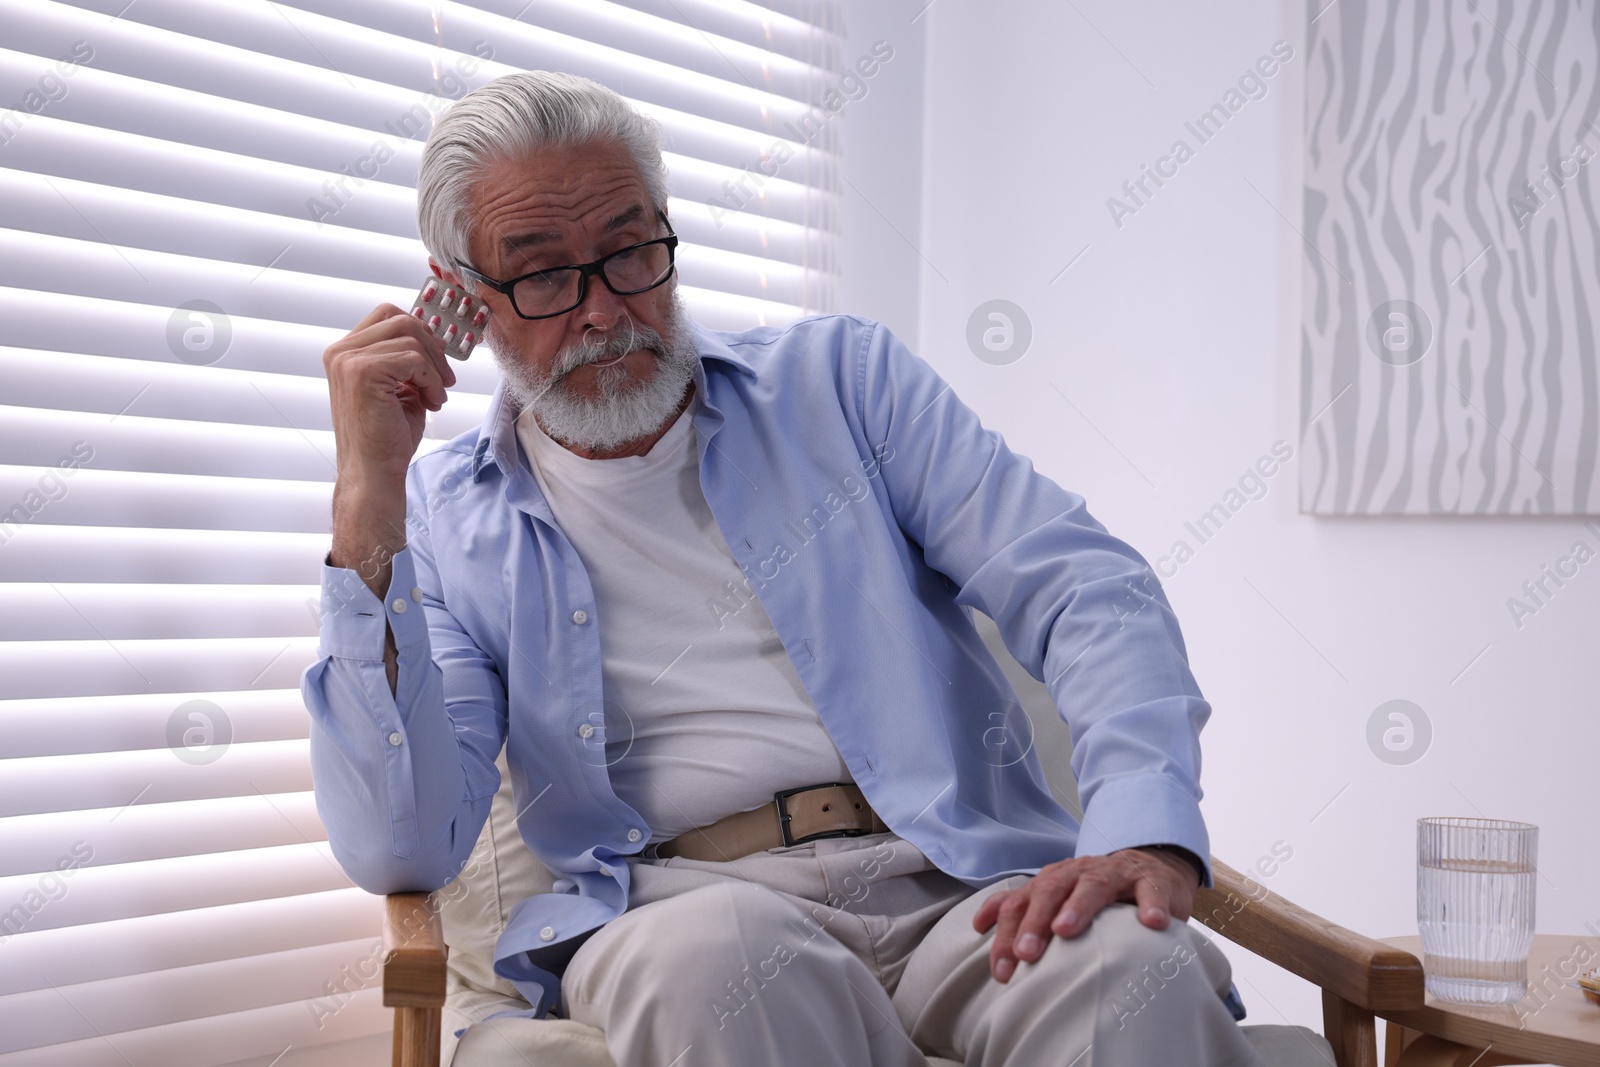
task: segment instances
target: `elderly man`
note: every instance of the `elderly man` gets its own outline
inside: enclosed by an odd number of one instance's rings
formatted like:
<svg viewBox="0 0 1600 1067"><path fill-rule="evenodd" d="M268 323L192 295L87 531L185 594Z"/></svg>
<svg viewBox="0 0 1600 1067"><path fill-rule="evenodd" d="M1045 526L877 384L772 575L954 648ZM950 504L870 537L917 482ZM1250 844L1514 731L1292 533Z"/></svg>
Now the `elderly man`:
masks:
<svg viewBox="0 0 1600 1067"><path fill-rule="evenodd" d="M486 301L501 380L481 427L412 462L428 411L439 410L456 379L438 343L405 310L385 303L325 352L339 462L319 659L304 673L317 801L335 853L355 882L376 893L441 888L461 871L485 822L505 745L522 837L559 881L513 908L495 960L531 1008L598 1025L619 1065L920 1065L929 1052L978 1064L1260 1064L1235 1022L1226 961L1183 922L1207 870L1208 838L1198 807L1199 729L1210 712L1187 666L1178 624L1144 560L980 422L928 365L877 323L841 315L723 334L692 324L680 302L658 129L612 92L586 79L534 71L503 76L446 112L426 143L418 184L420 227L435 273ZM991 616L1016 659L1047 685L1073 733L1082 825L1052 799L1036 754L1015 735L1024 713L973 625L970 608Z"/></svg>

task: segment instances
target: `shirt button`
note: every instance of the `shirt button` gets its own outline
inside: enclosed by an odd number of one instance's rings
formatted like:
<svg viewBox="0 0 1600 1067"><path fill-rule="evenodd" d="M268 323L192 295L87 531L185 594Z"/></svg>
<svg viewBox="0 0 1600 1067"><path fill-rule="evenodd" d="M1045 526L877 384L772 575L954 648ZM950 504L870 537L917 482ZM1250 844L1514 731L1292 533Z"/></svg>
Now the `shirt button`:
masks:
<svg viewBox="0 0 1600 1067"><path fill-rule="evenodd" d="M399 731L391 732L388 736L388 743L392 746L400 746L403 742L403 736Z"/></svg>
<svg viewBox="0 0 1600 1067"><path fill-rule="evenodd" d="M585 624L589 616L586 611L582 609L578 609L573 612L571 616L572 622L579 625Z"/></svg>
<svg viewBox="0 0 1600 1067"><path fill-rule="evenodd" d="M550 941L554 939L555 935L555 930L549 926L544 926L539 932L539 936L542 941Z"/></svg>
<svg viewBox="0 0 1600 1067"><path fill-rule="evenodd" d="M636 843L640 841L643 835L640 830L635 828L627 830L627 838L629 842Z"/></svg>
<svg viewBox="0 0 1600 1067"><path fill-rule="evenodd" d="M406 611L408 604L406 600L402 598L396 598L391 604L391 608L395 614L402 614Z"/></svg>
<svg viewBox="0 0 1600 1067"><path fill-rule="evenodd" d="M412 601L420 603L423 597L423 590L419 587L413 587L410 594Z"/></svg>
<svg viewBox="0 0 1600 1067"><path fill-rule="evenodd" d="M577 733L580 738L587 739L591 737L595 731L593 726L588 722L578 725Z"/></svg>

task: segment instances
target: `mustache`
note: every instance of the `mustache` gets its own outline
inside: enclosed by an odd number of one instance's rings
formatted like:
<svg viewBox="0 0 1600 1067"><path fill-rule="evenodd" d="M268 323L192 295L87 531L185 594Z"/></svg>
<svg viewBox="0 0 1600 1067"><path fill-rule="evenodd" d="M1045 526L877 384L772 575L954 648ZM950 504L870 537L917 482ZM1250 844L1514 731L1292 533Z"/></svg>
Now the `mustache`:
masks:
<svg viewBox="0 0 1600 1067"><path fill-rule="evenodd" d="M650 327L631 323L610 331L588 330L581 341L572 343L559 351L554 376L559 379L588 364L608 360L642 350L658 356L662 349L661 333Z"/></svg>

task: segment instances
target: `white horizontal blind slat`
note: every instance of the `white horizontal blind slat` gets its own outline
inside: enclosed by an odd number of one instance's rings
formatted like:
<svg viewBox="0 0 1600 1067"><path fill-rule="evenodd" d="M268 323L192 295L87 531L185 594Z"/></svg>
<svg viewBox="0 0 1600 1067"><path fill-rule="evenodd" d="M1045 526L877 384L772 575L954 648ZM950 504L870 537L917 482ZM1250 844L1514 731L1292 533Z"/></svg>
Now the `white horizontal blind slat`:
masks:
<svg viewBox="0 0 1600 1067"><path fill-rule="evenodd" d="M354 887L292 895L43 930L28 930L8 936L4 943L7 968L0 968L0 996L44 987L48 983L71 985L239 957L261 955L272 951L342 941L355 932L381 929L382 900Z"/></svg>
<svg viewBox="0 0 1600 1067"><path fill-rule="evenodd" d="M832 24L829 5L803 0L783 6L736 0L617 0L618 6L682 24L694 29L759 47L765 46L790 57L806 60L818 45L838 41L841 36ZM484 0L470 0L476 6L498 8Z"/></svg>
<svg viewBox="0 0 1600 1067"><path fill-rule="evenodd" d="M341 176L312 168L267 160L69 121L47 110L29 118L23 131L4 144L6 165L18 171L70 178L85 182L184 198L198 204L221 204L314 223L319 217L307 208L312 201L329 195L323 186ZM373 178L360 187L360 195L343 198L328 225L415 239L414 192Z"/></svg>
<svg viewBox="0 0 1600 1067"><path fill-rule="evenodd" d="M305 791L312 787L304 740L230 742L213 762L185 764L168 747L7 760L6 777L0 784L0 802L13 818L51 812L107 809L106 826L116 821L118 812L132 804L158 804L238 796ZM173 706L173 713L196 729L218 729L219 717L209 708L197 705L194 713L187 710L194 698L186 696ZM218 734L192 734L186 726L180 733L180 746L197 757ZM139 643L121 642L119 648L136 656ZM195 719L192 715L208 713L210 719Z"/></svg>
<svg viewBox="0 0 1600 1067"><path fill-rule="evenodd" d="M42 290L0 287L0 315L7 323L5 341L13 347L148 360L169 365L179 363L168 340L168 327L176 317L177 306L125 302L89 296L74 296ZM225 368L322 378L321 352L344 332L335 327L250 318L240 314L228 315L232 336L225 353ZM202 288L202 280L196 275L191 291Z"/></svg>
<svg viewBox="0 0 1600 1067"><path fill-rule="evenodd" d="M232 740L237 743L306 739L309 735L308 721L298 688L122 693L109 696L81 696L12 700L0 700L0 750L13 759L166 748L166 730L177 709L190 700L206 700L225 709ZM314 599L310 607L320 607Z"/></svg>
<svg viewBox="0 0 1600 1067"><path fill-rule="evenodd" d="M0 451L22 463L43 466L59 462L58 441L84 442L78 453L87 457L85 464L104 470L274 478L301 481L332 481L336 475L334 438L331 431L281 427L222 424L128 414L109 419L103 413L53 410L0 404Z"/></svg>
<svg viewBox="0 0 1600 1067"><path fill-rule="evenodd" d="M36 907L31 901L42 876L28 875L0 879L1 899L23 901L32 914L25 930L37 931L224 904L325 891L351 885L334 860L325 841L125 863L106 867L87 866L76 868L68 881L71 890L56 900L47 899ZM74 841L62 853L70 856Z"/></svg>
<svg viewBox="0 0 1600 1067"><path fill-rule="evenodd" d="M607 83L662 126L683 297L696 321L719 330L782 323L831 306L837 242L837 132L818 100L835 83L840 43L834 0L540 0L385 0L138 0L0 0L0 107L0 174L0 583L0 994L0 1065L159 1063L195 1067L270 1067L377 1064L386 1060L388 1018L371 983L342 984L376 944L382 903L352 887L333 858L315 810L299 678L316 656L319 564L326 547L335 459L321 353L379 302L407 304L427 265L416 231L414 178L431 121L465 91L512 69L563 69ZM491 352L462 365L447 408L430 416L420 454L480 424L499 374ZM210 333L188 334L195 301L222 307Z"/></svg>
<svg viewBox="0 0 1600 1067"><path fill-rule="evenodd" d="M0 277L7 285L31 277L32 286L46 291L131 305L164 307L169 314L195 291L197 278L204 278L207 297L230 308L228 315L270 320L292 310L296 322L311 323L341 334L378 302L405 298L411 289L296 271L278 265L256 264L219 259L202 259L107 242L0 229L0 249L8 263Z"/></svg>
<svg viewBox="0 0 1600 1067"><path fill-rule="evenodd" d="M233 583L246 573L259 584L307 584L319 581L321 555L329 546L325 533L302 534L131 527L114 525L74 526L55 524L48 510L42 510L24 526L0 525L0 581L126 581L189 583L208 582Z"/></svg>
<svg viewBox="0 0 1600 1067"><path fill-rule="evenodd" d="M316 638L262 638L207 640L26 641L0 645L0 676L7 677L7 693L21 699L78 695L96 696L145 691L184 693L206 690L250 689L256 687L286 688L298 686L303 669L315 659ZM9 794L5 783L0 781L0 798ZM86 795L93 795L91 784L83 784Z"/></svg>
<svg viewBox="0 0 1600 1067"><path fill-rule="evenodd" d="M29 509L42 493L51 521L71 523L105 522L116 525L157 525L163 522L191 529L249 529L307 533L326 531L331 500L331 483L206 475L192 475L78 468L63 478L64 471L52 466L0 465L0 499L16 500ZM69 489L51 501L51 484L65 481Z"/></svg>
<svg viewBox="0 0 1600 1067"><path fill-rule="evenodd" d="M235 637L305 637L317 635L318 586L213 584L157 585L129 583L45 583L13 585L8 592L13 613L0 619L0 641L42 641L230 638Z"/></svg>
<svg viewBox="0 0 1600 1067"><path fill-rule="evenodd" d="M320 432L332 430L328 391L325 380L291 375L258 373L214 367L198 378L182 365L69 353L0 347L0 379L5 382L4 400L20 407L101 415L108 426L125 417L203 421L205 425L281 428ZM432 441L446 441L483 422L494 372L489 362L457 365L458 388L451 390L444 409L429 414L425 435ZM57 463L62 456L44 448L37 463ZM135 400L139 416L123 416Z"/></svg>
<svg viewBox="0 0 1600 1067"><path fill-rule="evenodd" d="M78 810L13 817L0 822L0 877L45 874L55 869L60 841L85 842L92 836L101 843L93 847L93 863L111 864L285 845L326 839L316 813L313 796L308 792L208 799L203 802L140 803L121 809ZM5 918L0 915L0 930L4 930Z"/></svg>
<svg viewBox="0 0 1600 1067"><path fill-rule="evenodd" d="M314 1021L323 1022L341 1009L349 995L372 982L381 961L381 938L370 937L163 970L72 986L56 985L0 998L0 1054L95 1036L229 1014L266 1005L299 1004ZM328 982L339 982L331 995L323 989Z"/></svg>
<svg viewBox="0 0 1600 1067"><path fill-rule="evenodd" d="M163 1067L212 1067L242 1063L250 1067L282 1067L284 1053L348 1042L341 1054L373 1057L361 1060L334 1058L328 1061L343 1067L376 1067L387 1062L386 1048L391 1013L381 1005L381 991L370 987L352 994L338 1013L319 1020L305 1002L281 1004L49 1045L6 1055L2 1067L127 1067L131 1064L159 1064Z"/></svg>

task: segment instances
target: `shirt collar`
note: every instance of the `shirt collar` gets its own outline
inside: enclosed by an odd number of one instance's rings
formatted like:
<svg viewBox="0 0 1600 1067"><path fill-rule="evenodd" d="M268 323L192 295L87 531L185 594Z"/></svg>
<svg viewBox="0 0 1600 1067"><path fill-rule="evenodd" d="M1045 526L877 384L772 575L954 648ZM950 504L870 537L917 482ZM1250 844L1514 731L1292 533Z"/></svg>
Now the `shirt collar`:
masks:
<svg viewBox="0 0 1600 1067"><path fill-rule="evenodd" d="M518 413L506 392L503 376L493 393L475 445L469 469L471 479L476 482L484 466L492 459L506 476L510 477L517 467L517 444L514 425ZM720 337L691 320L690 325L701 364L701 377L708 377L708 360L719 360L752 378L759 376L753 366L724 342ZM702 400L709 405L709 398L702 396Z"/></svg>

